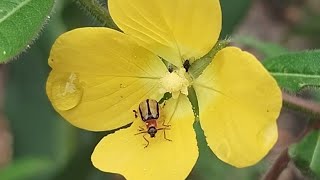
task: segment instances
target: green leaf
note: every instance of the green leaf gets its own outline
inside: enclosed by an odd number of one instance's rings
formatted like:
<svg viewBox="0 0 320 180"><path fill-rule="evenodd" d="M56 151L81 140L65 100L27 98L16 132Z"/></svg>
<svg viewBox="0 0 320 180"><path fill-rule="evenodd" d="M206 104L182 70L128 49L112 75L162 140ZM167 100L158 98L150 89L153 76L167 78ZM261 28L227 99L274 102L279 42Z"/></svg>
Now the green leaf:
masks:
<svg viewBox="0 0 320 180"><path fill-rule="evenodd" d="M231 41L247 46L256 50L262 54L265 58L269 58L275 56L281 55L282 54L290 52L285 48L277 44L265 42L259 40L252 37L246 36L238 36Z"/></svg>
<svg viewBox="0 0 320 180"><path fill-rule="evenodd" d="M28 47L31 42L35 37L41 29L44 23L49 17L48 15L53 7L54 3L54 0L1 0L0 3L0 63L5 62L12 58Z"/></svg>
<svg viewBox="0 0 320 180"><path fill-rule="evenodd" d="M263 63L269 71L275 78L280 86L290 92L297 92L305 87L311 86L316 87L320 87L320 50L316 50L312 51L308 51L292 53L284 54L279 56L273 57L266 59Z"/></svg>
<svg viewBox="0 0 320 180"><path fill-rule="evenodd" d="M29 157L27 158L16 160L13 162L8 166L0 170L0 179L7 180L21 180L32 179L32 177L38 176L47 172L51 170L52 164L48 159L45 159L41 157L36 158L34 157Z"/></svg>
<svg viewBox="0 0 320 180"><path fill-rule="evenodd" d="M289 149L289 153L290 157L294 160L295 164L301 169L302 169L304 173L311 176L315 176L319 178L320 178L320 130L318 130L312 132L306 136L303 140L296 144L292 145Z"/></svg>

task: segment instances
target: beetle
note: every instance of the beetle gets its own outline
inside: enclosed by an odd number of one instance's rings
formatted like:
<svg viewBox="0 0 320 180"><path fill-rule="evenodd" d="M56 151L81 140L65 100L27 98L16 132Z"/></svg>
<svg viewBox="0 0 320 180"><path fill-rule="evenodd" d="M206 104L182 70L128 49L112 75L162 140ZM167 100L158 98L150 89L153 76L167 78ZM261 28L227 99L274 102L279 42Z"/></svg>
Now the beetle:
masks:
<svg viewBox="0 0 320 180"><path fill-rule="evenodd" d="M146 131L143 127L139 127L139 133L135 134L136 135L145 133L145 135L143 137L147 143L145 147L145 148L149 145L149 141L147 140L145 136L148 134L149 134L151 138L154 138L158 130L163 130L164 134L164 138L169 141L171 141L170 139L166 138L165 130L168 130L170 125L165 125L163 121L163 123L161 128L158 128L158 124L157 122L160 116L159 108L159 104L156 100L152 99L146 99L139 104L139 108L138 108L141 120L144 122L145 122L146 127ZM134 111L136 119L138 117L137 113L139 113L137 111L133 110L133 113Z"/></svg>

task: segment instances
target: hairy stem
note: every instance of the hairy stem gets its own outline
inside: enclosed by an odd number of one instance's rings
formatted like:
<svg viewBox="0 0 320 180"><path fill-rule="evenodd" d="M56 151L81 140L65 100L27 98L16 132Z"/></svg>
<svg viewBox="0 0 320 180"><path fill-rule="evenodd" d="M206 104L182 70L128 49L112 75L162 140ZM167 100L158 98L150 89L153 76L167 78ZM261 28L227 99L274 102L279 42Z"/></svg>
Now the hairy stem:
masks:
<svg viewBox="0 0 320 180"><path fill-rule="evenodd" d="M74 2L76 2L82 7L89 13L98 21L104 26L108 27L113 29L120 30L117 26L113 21L110 15L108 10L104 7L96 0L77 0Z"/></svg>
<svg viewBox="0 0 320 180"><path fill-rule="evenodd" d="M302 97L293 96L285 92L282 92L284 106L288 107L288 108L296 110L301 112L306 113L310 115L316 119L320 119L320 104L312 101L301 98Z"/></svg>

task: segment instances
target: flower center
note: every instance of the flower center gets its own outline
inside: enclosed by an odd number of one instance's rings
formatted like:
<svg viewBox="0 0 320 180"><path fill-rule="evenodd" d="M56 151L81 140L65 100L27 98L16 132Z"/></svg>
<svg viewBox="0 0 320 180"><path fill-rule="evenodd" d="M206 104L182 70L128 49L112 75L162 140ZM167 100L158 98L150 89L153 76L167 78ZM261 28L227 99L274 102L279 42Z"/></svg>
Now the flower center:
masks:
<svg viewBox="0 0 320 180"><path fill-rule="evenodd" d="M179 97L180 92L183 94L188 95L188 86L190 86L190 81L191 81L189 76L186 72L185 68L181 68L179 69L167 74L167 75L160 79L160 83L162 87L161 92L162 93L168 92L172 93L172 97L175 99Z"/></svg>

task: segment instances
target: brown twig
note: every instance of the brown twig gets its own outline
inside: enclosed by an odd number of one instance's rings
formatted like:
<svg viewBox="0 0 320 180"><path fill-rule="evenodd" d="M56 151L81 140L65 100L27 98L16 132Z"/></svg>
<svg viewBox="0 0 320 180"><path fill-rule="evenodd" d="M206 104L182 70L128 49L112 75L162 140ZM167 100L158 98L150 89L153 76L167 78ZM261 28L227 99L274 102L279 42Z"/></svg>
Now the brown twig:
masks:
<svg viewBox="0 0 320 180"><path fill-rule="evenodd" d="M287 166L291 159L290 158L288 152L288 147L286 147L280 154L277 159L272 166L268 171L264 177L263 180L277 180L280 175L284 169L286 169ZM309 124L301 133L296 139L296 142L298 142L303 138L311 131L315 129L320 129L320 121L314 121L310 123Z"/></svg>
<svg viewBox="0 0 320 180"><path fill-rule="evenodd" d="M288 154L288 148L285 148L282 152L278 157L277 159L271 168L266 174L263 179L266 180L277 180L277 179L285 168L286 168L289 162L290 162L290 158Z"/></svg>
<svg viewBox="0 0 320 180"><path fill-rule="evenodd" d="M320 104L313 101L307 100L300 97L294 96L289 94L285 92L282 92L284 106L286 106L289 108L305 113L309 114L318 119L320 119Z"/></svg>

